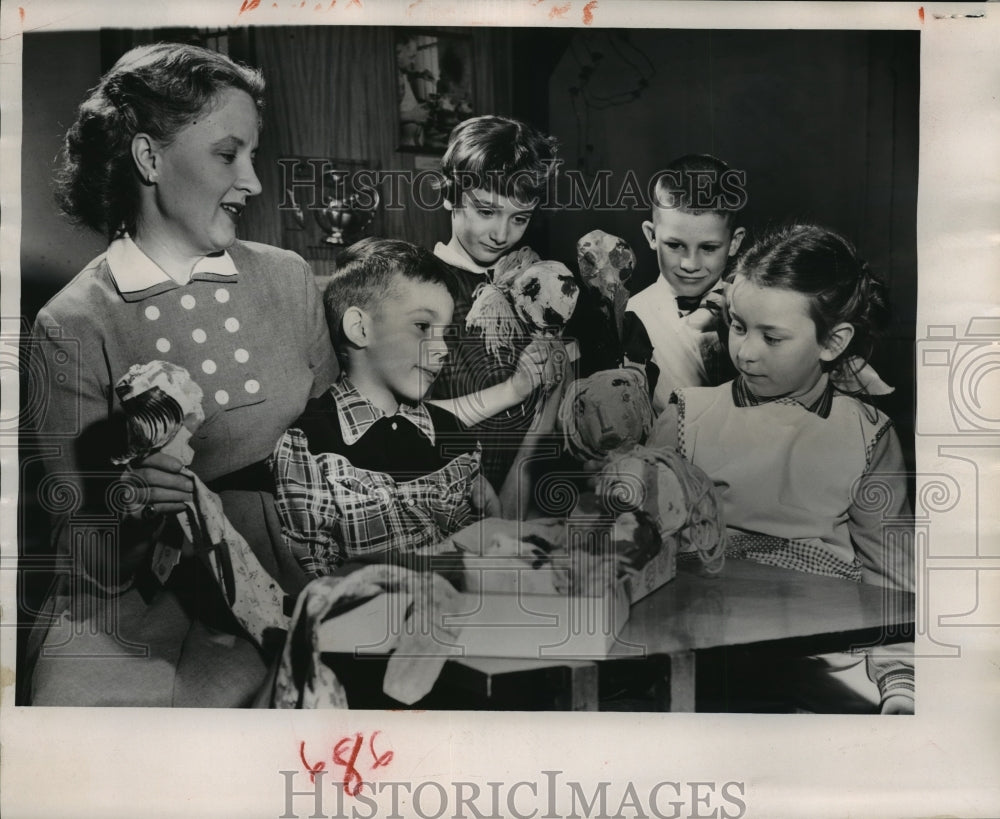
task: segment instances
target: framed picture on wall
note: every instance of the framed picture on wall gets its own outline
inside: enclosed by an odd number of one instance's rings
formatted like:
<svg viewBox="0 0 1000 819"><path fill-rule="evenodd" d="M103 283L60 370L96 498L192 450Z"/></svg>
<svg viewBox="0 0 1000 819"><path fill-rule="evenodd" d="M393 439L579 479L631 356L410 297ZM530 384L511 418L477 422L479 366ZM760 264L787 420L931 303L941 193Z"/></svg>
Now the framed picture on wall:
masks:
<svg viewBox="0 0 1000 819"><path fill-rule="evenodd" d="M399 151L443 155L451 131L458 123L474 115L476 111L473 77L472 38L468 35L442 31L396 28L394 40L397 76L399 125Z"/></svg>

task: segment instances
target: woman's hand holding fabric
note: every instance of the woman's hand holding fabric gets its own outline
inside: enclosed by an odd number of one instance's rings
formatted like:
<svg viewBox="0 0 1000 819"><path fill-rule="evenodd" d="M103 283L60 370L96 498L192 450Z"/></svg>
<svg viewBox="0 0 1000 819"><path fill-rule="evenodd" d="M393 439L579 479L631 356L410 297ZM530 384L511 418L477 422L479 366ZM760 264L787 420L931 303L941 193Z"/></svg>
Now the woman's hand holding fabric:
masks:
<svg viewBox="0 0 1000 819"><path fill-rule="evenodd" d="M162 452L155 452L133 465L128 471L138 490L136 504L129 507L125 518L149 520L184 511L187 505L193 502L193 482L190 476L182 473L184 465L180 460Z"/></svg>

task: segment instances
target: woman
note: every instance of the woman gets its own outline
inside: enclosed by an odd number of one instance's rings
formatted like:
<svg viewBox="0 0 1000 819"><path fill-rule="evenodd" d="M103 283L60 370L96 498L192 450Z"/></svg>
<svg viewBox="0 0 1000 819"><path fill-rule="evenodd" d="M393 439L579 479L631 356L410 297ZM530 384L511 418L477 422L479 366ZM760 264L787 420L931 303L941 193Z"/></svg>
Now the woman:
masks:
<svg viewBox="0 0 1000 819"><path fill-rule="evenodd" d="M302 579L280 555L280 537L263 460L312 396L320 395L336 377L336 365L310 267L296 254L236 239L236 228L248 200L262 190L253 167L264 87L260 74L216 53L188 45L161 44L134 49L122 57L85 99L67 136L59 186L60 204L70 217L109 236L110 245L39 312L34 329L34 348L44 356L47 405L38 433L79 432L48 459L41 502L72 498L57 509L54 532L59 552L72 558L73 571L58 580L47 612L56 616L34 669L33 704L104 705L247 705L266 673L263 657L236 622L202 557L156 546L181 541L176 515L192 498L192 483L179 461L159 451L133 466L126 478L145 491L122 493L121 475L112 472L109 459L123 448L115 432L120 413L113 386L132 365L160 359L185 367L204 392L205 420L190 443L196 453L190 469L221 496L228 517L253 548L265 569L290 593L297 592ZM112 547L94 548L111 519Z"/></svg>

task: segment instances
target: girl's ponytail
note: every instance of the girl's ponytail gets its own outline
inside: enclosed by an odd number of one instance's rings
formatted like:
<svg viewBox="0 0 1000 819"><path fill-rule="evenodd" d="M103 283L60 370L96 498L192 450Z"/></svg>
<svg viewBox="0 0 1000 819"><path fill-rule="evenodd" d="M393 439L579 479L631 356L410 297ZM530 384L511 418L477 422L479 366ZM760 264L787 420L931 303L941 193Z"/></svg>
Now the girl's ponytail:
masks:
<svg viewBox="0 0 1000 819"><path fill-rule="evenodd" d="M873 353L878 338L888 323L887 288L883 281L873 273L867 261L858 259L855 285L850 297L839 312L837 323L848 322L854 326L854 337L838 361L851 357L859 357L866 363Z"/></svg>

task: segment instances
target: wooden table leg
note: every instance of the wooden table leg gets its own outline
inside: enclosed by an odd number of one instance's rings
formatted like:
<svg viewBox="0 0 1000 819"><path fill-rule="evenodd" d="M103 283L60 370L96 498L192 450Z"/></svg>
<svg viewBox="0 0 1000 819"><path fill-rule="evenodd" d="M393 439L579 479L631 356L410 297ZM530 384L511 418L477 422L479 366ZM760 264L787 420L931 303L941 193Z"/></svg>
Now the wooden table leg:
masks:
<svg viewBox="0 0 1000 819"><path fill-rule="evenodd" d="M598 666L594 663L573 665L569 667L569 693L570 701L569 708L573 711L598 711Z"/></svg>
<svg viewBox="0 0 1000 819"><path fill-rule="evenodd" d="M695 692L695 653L691 651L683 651L670 654L663 658L660 683L655 688L662 711L683 712L692 712L696 711Z"/></svg>

